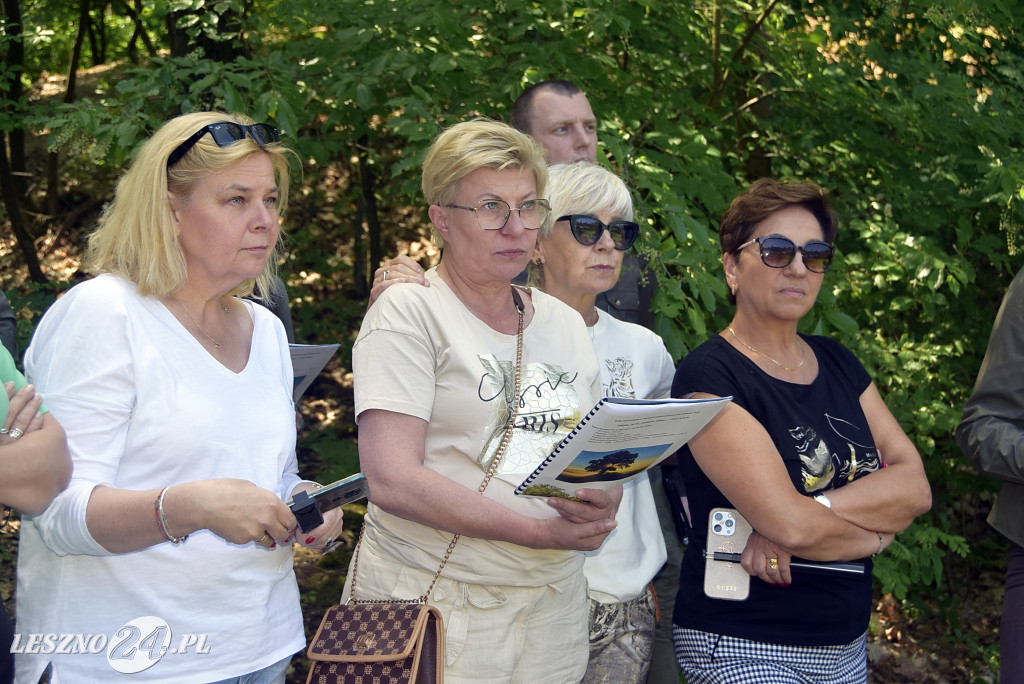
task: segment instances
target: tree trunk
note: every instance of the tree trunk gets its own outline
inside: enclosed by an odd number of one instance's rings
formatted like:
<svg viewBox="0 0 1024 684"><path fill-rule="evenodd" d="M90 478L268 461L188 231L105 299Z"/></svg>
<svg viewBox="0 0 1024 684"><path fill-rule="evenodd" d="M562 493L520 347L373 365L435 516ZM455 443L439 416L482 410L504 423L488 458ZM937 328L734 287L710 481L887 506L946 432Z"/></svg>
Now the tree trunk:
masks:
<svg viewBox="0 0 1024 684"><path fill-rule="evenodd" d="M356 201L357 209L357 214L353 225L354 229L352 251L353 273L353 285L355 296L361 298L368 297L370 289L366 275L366 257L364 244L365 240L363 226L365 215L365 207L361 198Z"/></svg>
<svg viewBox="0 0 1024 684"><path fill-rule="evenodd" d="M92 66L103 63L102 58L102 50L98 34L98 26L93 22L92 17L87 14L85 18L86 36L87 34L92 60Z"/></svg>
<svg viewBox="0 0 1024 684"><path fill-rule="evenodd" d="M110 5L109 0L103 4L99 13L97 29L99 33L100 42L101 58L100 63L106 64L109 47L109 34L106 25L106 19L110 9Z"/></svg>
<svg viewBox="0 0 1024 684"><path fill-rule="evenodd" d="M0 191L17 242L23 253L31 279L38 283L46 283L47 279L42 270L35 248L34 242L25 228L6 149L6 136L0 130Z"/></svg>
<svg viewBox="0 0 1024 684"><path fill-rule="evenodd" d="M80 0L79 25L68 71L67 89L63 100L66 104L75 101L75 93L77 86L77 70L80 63L82 48L86 34L91 29L89 12L90 0Z"/></svg>
<svg viewBox="0 0 1024 684"><path fill-rule="evenodd" d="M369 234L369 266L368 273L372 274L382 259L381 228L375 193L376 179L373 167L369 162L369 141L365 135L360 138L358 163L361 188L361 203ZM356 283L363 283L368 280L362 274L357 271L354 275ZM362 268L363 264L361 260L355 260L356 269Z"/></svg>
<svg viewBox="0 0 1024 684"><path fill-rule="evenodd" d="M139 63L136 42L141 40L147 52L150 57L156 56L157 52L147 31L141 19L139 8L133 7L130 0L116 0L127 16L133 21L134 31L128 42L127 48L129 55L133 62ZM141 4L141 0L135 0L136 4Z"/></svg>
<svg viewBox="0 0 1024 684"><path fill-rule="evenodd" d="M63 101L66 105L74 101L76 97L77 81L77 72L81 57L82 48L86 33L89 29L89 0L80 0L79 25L68 71L67 87ZM59 181L58 177L59 163L59 152L50 152L48 156L47 173L47 212L53 221L59 211Z"/></svg>
<svg viewBox="0 0 1024 684"><path fill-rule="evenodd" d="M25 54L22 33L22 20L19 0L0 0L7 25L6 31L10 38L7 48L6 62L7 70L16 76L8 80L7 90L0 95L5 101L18 103L24 96L23 88L20 76L24 69ZM16 196L23 202L27 200L26 144L25 127L19 125L9 132L9 161L11 177L3 182L12 182Z"/></svg>
<svg viewBox="0 0 1024 684"><path fill-rule="evenodd" d="M178 20L187 13L180 11L169 12L166 16L166 26L170 53L171 57L182 57L186 55L189 50L187 34L177 26Z"/></svg>

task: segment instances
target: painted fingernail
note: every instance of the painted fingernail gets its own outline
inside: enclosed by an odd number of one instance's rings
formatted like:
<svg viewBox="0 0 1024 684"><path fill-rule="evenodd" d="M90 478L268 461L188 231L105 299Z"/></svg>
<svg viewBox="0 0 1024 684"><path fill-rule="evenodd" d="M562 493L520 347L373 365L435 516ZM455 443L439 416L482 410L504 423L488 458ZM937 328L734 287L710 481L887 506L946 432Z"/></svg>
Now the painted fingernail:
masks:
<svg viewBox="0 0 1024 684"><path fill-rule="evenodd" d="M310 544L314 542L316 538L313 536L309 536L305 541L306 544Z"/></svg>

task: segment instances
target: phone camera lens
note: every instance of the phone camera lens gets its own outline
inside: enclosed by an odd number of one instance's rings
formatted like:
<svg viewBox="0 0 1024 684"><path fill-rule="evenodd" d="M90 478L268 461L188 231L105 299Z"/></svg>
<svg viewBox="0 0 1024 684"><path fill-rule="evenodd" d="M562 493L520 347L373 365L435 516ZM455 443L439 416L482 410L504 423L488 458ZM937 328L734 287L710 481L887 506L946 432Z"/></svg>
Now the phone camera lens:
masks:
<svg viewBox="0 0 1024 684"><path fill-rule="evenodd" d="M717 524L713 525L713 530L717 533L721 533L723 529L721 525Z"/></svg>
<svg viewBox="0 0 1024 684"><path fill-rule="evenodd" d="M734 525L734 521L730 519L726 521L725 524L727 527L732 528Z"/></svg>

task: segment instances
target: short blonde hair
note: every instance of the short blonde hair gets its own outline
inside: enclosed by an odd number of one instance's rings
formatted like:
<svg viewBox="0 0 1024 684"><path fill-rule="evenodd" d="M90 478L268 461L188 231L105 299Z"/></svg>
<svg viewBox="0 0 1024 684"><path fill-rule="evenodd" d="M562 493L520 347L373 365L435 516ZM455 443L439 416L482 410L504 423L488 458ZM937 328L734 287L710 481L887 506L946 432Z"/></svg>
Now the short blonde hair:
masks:
<svg viewBox="0 0 1024 684"><path fill-rule="evenodd" d="M117 183L114 198L103 211L98 229L90 235L85 259L88 269L95 273L114 273L134 282L140 295L162 298L184 287L188 276L185 260L177 235L169 194L188 198L197 182L253 154L264 153L270 157L280 198L276 207L279 215L285 210L289 185L289 150L278 142L261 146L249 137L222 148L208 135L203 136L171 169L167 165L168 157L187 138L207 125L226 121L249 126L254 121L245 115L212 111L186 114L167 121L140 149L134 161ZM283 233L279 235L278 241L263 273L257 278L244 281L232 293L243 296L251 294L257 284L259 293L271 292Z"/></svg>
<svg viewBox="0 0 1024 684"><path fill-rule="evenodd" d="M535 178L537 197L544 197L548 175L543 148L529 136L502 122L486 119L475 119L453 125L439 135L429 149L423 163L421 187L426 201L432 205L444 205L453 202L458 191L459 182L469 174L481 168L496 170L517 169L532 173ZM436 230L432 230L433 238L439 245L443 245L443 240Z"/></svg>
<svg viewBox="0 0 1024 684"><path fill-rule="evenodd" d="M559 164L549 167L548 196L551 207L551 220L540 229L540 238L551 235L555 221L562 216L572 214L588 214L595 215L606 212L626 220L632 220L634 212L632 198L624 182L604 166L587 161ZM544 289L543 268L532 261L529 265L529 285Z"/></svg>

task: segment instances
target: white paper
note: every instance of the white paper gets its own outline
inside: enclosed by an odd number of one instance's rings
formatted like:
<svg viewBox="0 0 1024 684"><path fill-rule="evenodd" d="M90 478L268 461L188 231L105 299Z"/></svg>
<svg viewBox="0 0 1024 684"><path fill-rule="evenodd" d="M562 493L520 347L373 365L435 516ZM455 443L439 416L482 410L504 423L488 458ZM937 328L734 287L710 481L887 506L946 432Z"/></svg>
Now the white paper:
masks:
<svg viewBox="0 0 1024 684"><path fill-rule="evenodd" d="M608 489L627 482L674 453L718 414L732 398L647 400L607 397L600 401L570 434L565 437L552 453L516 490L518 495L573 498L576 490L582 488Z"/></svg>
<svg viewBox="0 0 1024 684"><path fill-rule="evenodd" d="M294 380L293 401L297 403L299 399L324 367L339 347L339 344L314 345L290 344L289 348L293 369Z"/></svg>

